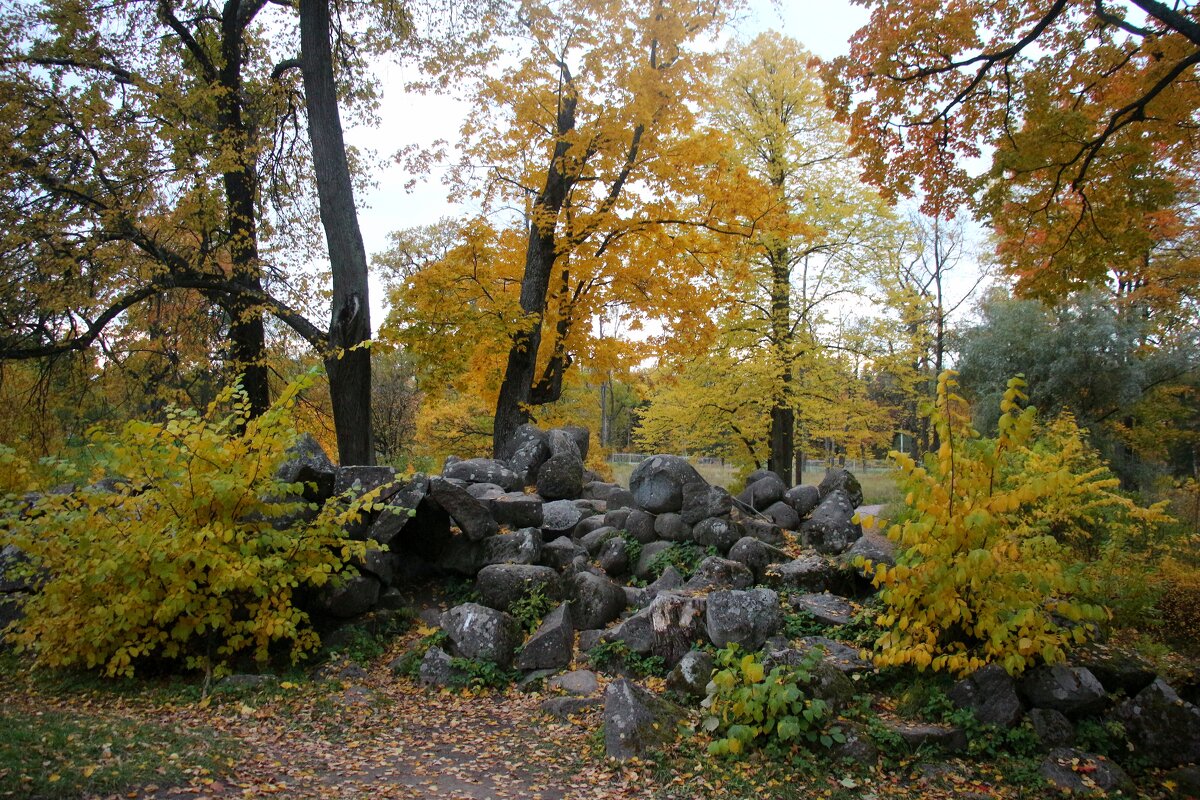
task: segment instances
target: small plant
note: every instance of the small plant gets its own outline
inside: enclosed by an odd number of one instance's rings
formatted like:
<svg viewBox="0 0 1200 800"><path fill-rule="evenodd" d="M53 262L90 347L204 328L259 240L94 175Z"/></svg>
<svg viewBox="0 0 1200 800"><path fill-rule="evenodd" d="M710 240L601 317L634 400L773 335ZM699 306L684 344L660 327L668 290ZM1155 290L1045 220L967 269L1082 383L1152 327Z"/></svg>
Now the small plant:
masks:
<svg viewBox="0 0 1200 800"><path fill-rule="evenodd" d="M588 651L589 662L598 669L608 672L626 672L638 676L665 676L668 671L661 656L643 655L632 652L626 643L620 640L601 642Z"/></svg>
<svg viewBox="0 0 1200 800"><path fill-rule="evenodd" d="M802 610L798 610L784 615L782 634L789 639L796 639L809 636L824 636L830 632L830 626L822 622L809 612Z"/></svg>
<svg viewBox="0 0 1200 800"><path fill-rule="evenodd" d="M690 542L673 543L652 558L649 565L649 569L652 579L657 579L670 566L675 568L685 580L691 577L702 560L708 555L716 554L715 549L711 548L707 551Z"/></svg>
<svg viewBox="0 0 1200 800"><path fill-rule="evenodd" d="M523 630L530 634L534 633L547 613L554 608L556 602L545 594L545 586L538 585L533 587L519 598L511 603L508 611L520 624Z"/></svg>
<svg viewBox="0 0 1200 800"><path fill-rule="evenodd" d="M454 673L452 680L452 685L478 689L482 688L499 689L506 687L519 678L520 674L513 670L502 667L495 662L489 661L457 657L451 659L450 665Z"/></svg>
<svg viewBox="0 0 1200 800"><path fill-rule="evenodd" d="M1082 719L1076 725L1076 746L1084 751L1110 757L1120 757L1127 754L1127 736L1124 726L1117 720L1104 721L1091 719Z"/></svg>
<svg viewBox="0 0 1200 800"><path fill-rule="evenodd" d="M403 675L415 680L419 677L420 666L429 649L433 647L441 647L448 639L448 634L443 630L423 627L418 630L422 635L412 648L399 657L392 667L393 672L398 675Z"/></svg>
<svg viewBox="0 0 1200 800"><path fill-rule="evenodd" d="M719 735L709 746L708 751L715 755L738 755L751 747L769 742L822 744L825 748L846 740L839 728L827 726L832 710L822 699L805 697L804 688L812 679L812 671L823 657L820 648L812 649L797 667L776 666L768 673L755 654L743 654L735 643L717 652L716 662L717 668L708 686L708 695L701 705L708 711L701 724L705 731Z"/></svg>

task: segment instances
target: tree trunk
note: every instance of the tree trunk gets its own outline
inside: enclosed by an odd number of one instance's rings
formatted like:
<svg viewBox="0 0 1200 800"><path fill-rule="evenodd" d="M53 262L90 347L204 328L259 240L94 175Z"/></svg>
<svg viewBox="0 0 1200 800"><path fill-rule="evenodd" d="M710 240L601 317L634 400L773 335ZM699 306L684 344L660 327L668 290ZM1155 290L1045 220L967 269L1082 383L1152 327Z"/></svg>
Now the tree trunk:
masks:
<svg viewBox="0 0 1200 800"><path fill-rule="evenodd" d="M556 233L558 216L573 181L559 169L571 144L562 137L574 129L577 98L568 91L562 99L557 118L558 139L546 176L544 187L535 201L530 221L524 270L519 300L526 324L514 334L497 402L493 434L493 453L498 459L504 456L506 446L516 429L530 419L528 408L533 390L549 283L556 259Z"/></svg>
<svg viewBox="0 0 1200 800"><path fill-rule="evenodd" d="M790 297L791 292L788 250L786 246L778 246L771 249L768 256L772 274L771 299L771 346L774 351L777 373L770 419L768 469L779 475L787 486L792 486L792 463L794 455L794 411L791 405L791 388L793 366Z"/></svg>
<svg viewBox="0 0 1200 800"><path fill-rule="evenodd" d="M369 465L374 463L370 408L371 392L370 351L363 345L371 336L366 256L357 218L336 93L332 59L329 0L300 0L301 61L321 220L326 236L332 274L333 294L328 353L325 362L328 374L340 464L345 465Z"/></svg>

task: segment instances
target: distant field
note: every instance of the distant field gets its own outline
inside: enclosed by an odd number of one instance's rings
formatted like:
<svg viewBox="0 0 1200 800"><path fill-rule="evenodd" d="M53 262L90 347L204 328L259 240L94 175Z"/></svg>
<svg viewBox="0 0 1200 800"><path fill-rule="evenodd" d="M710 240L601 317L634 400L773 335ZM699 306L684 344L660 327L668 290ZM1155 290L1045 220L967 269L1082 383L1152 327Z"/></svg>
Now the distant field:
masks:
<svg viewBox="0 0 1200 800"><path fill-rule="evenodd" d="M890 470L872 470L866 473L852 469L850 471L857 477L863 489L864 497L864 504L887 504L901 500L899 491L894 479L894 472ZM716 464L696 464L696 469L709 483L727 488L734 479L735 470L731 466ZM626 463L609 463L615 480L623 486L628 487L629 479L635 465ZM804 472L802 483L815 485L819 483L825 473L823 469Z"/></svg>

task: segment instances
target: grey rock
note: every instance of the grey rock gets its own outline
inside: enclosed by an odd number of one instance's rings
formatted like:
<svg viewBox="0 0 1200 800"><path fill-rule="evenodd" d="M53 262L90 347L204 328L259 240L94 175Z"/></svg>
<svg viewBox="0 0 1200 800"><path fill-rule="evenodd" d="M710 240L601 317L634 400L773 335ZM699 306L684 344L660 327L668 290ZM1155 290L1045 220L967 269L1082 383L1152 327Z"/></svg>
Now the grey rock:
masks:
<svg viewBox="0 0 1200 800"><path fill-rule="evenodd" d="M783 564L770 565L767 570L766 576L769 583L779 589L815 593L833 589L837 579L837 570L828 560L814 554L809 554Z"/></svg>
<svg viewBox="0 0 1200 800"><path fill-rule="evenodd" d="M1073 745L1075 740L1075 732L1073 724L1065 715L1058 711L1051 709L1034 708L1028 712L1028 716L1040 743L1046 748L1069 747Z"/></svg>
<svg viewBox="0 0 1200 800"><path fill-rule="evenodd" d="M844 552L858 539L862 536L862 530L859 524L852 521L855 506L850 501L845 492L835 489L823 497L822 502L800 526L800 532L804 540L819 552L834 555Z"/></svg>
<svg viewBox="0 0 1200 800"><path fill-rule="evenodd" d="M634 509L622 507L623 508L611 508L603 515L603 524L614 528L618 530L627 530L627 520Z"/></svg>
<svg viewBox="0 0 1200 800"><path fill-rule="evenodd" d="M478 574L476 580L483 604L497 610L504 611L510 610L515 602L537 591L552 599L561 599L563 595L562 583L558 572L554 569L546 566L522 564L491 564L481 569Z"/></svg>
<svg viewBox="0 0 1200 800"><path fill-rule="evenodd" d="M617 625L602 633L601 641L610 642L622 642L631 652L641 655L650 655L654 646L654 637L650 621L649 608L645 608L624 619Z"/></svg>
<svg viewBox="0 0 1200 800"><path fill-rule="evenodd" d="M754 583L754 576L744 564L715 556L708 556L698 565L693 575L685 584L685 589L689 591L705 591L715 589L746 589Z"/></svg>
<svg viewBox="0 0 1200 800"><path fill-rule="evenodd" d="M449 519L442 508L427 500L428 492L428 479L422 475L416 475L394 491L386 501L385 506L367 530L366 537L386 546L408 527L416 539L430 539L437 541L446 538L449 533ZM431 555L427 552L421 554L427 557Z"/></svg>
<svg viewBox="0 0 1200 800"><path fill-rule="evenodd" d="M518 427L511 438L505 444L505 460L512 471L520 478L523 485L532 485L535 481L538 470L551 454L548 434L529 424L525 424Z"/></svg>
<svg viewBox="0 0 1200 800"><path fill-rule="evenodd" d="M621 507L610 502L612 497L628 491L618 484L595 480L585 483L581 495L583 499L603 501L614 508Z"/></svg>
<svg viewBox="0 0 1200 800"><path fill-rule="evenodd" d="M348 466L336 468L334 479L334 494L339 495L348 493L354 498L396 482L395 468L387 466Z"/></svg>
<svg viewBox="0 0 1200 800"><path fill-rule="evenodd" d="M779 598L775 591L760 588L746 591L736 590L720 590L711 592L707 598L706 623L709 638L716 647L724 647L731 643L736 643L746 650L753 651L760 649L769 637L778 632L782 624L782 615L779 604Z"/></svg>
<svg viewBox="0 0 1200 800"><path fill-rule="evenodd" d="M464 535L455 535L442 547L434 564L440 570L467 577L474 577L486 563L485 556L485 549L489 540L479 541L471 541Z"/></svg>
<svg viewBox="0 0 1200 800"><path fill-rule="evenodd" d="M1088 753L1072 748L1055 748L1046 758L1039 769L1040 774L1057 790L1065 794L1092 797L1099 791L1105 794L1116 791L1133 791L1135 785L1121 767L1103 756Z"/></svg>
<svg viewBox="0 0 1200 800"><path fill-rule="evenodd" d="M1152 684L1118 706L1113 716L1124 725L1130 741L1138 754L1143 756L1156 766L1169 767L1200 761L1200 708L1181 699L1174 689L1160 679L1156 679Z"/></svg>
<svg viewBox="0 0 1200 800"><path fill-rule="evenodd" d="M868 729L860 723L849 721L840 721L839 725L845 737L845 742L836 743L829 749L829 757L834 762L843 762L848 761L866 768L872 768L877 762L879 754L877 748L871 740Z"/></svg>
<svg viewBox="0 0 1200 800"><path fill-rule="evenodd" d="M626 518L625 530L638 541L644 544L648 544L656 540L655 527L655 516L641 509L632 509Z"/></svg>
<svg viewBox="0 0 1200 800"><path fill-rule="evenodd" d="M618 536L607 540L601 548L597 558L598 565L609 575L620 576L627 574L629 570L629 561L628 552L625 540Z"/></svg>
<svg viewBox="0 0 1200 800"><path fill-rule="evenodd" d="M745 564L751 571L756 582L762 582L766 575L767 568L772 564L789 561L790 557L787 553L760 540L753 537L745 536L738 540L728 551L728 559Z"/></svg>
<svg viewBox="0 0 1200 800"><path fill-rule="evenodd" d="M523 638L519 623L507 613L474 603L467 603L451 608L441 616L441 627L446 631L454 652L467 658L491 661L505 667L511 665L514 653Z"/></svg>
<svg viewBox="0 0 1200 800"><path fill-rule="evenodd" d="M504 489L496 484L488 483L467 483L463 488L473 497L482 504L490 508L491 501L505 493Z"/></svg>
<svg viewBox="0 0 1200 800"><path fill-rule="evenodd" d="M540 708L543 712L565 722L570 722L575 717L601 707L601 699L597 697L552 697L541 702Z"/></svg>
<svg viewBox="0 0 1200 800"><path fill-rule="evenodd" d="M634 565L633 572L636 577L642 580L649 580L655 577L651 571L651 567L656 557L671 547L673 543L660 541L652 541L645 544L636 564Z"/></svg>
<svg viewBox="0 0 1200 800"><path fill-rule="evenodd" d="M586 460L589 452L590 436L590 431L586 427L578 425L568 425L551 432L551 438L556 431L560 431L568 436L575 445L576 449L582 460Z"/></svg>
<svg viewBox="0 0 1200 800"><path fill-rule="evenodd" d="M679 512L683 504L683 487L687 484L707 484L704 480L686 460L677 456L656 455L639 463L630 476L630 489L638 506L651 513Z"/></svg>
<svg viewBox="0 0 1200 800"><path fill-rule="evenodd" d="M418 675L420 682L424 684L444 687L459 683L465 678L465 674L453 667L451 656L439 647L435 646L429 648L421 662Z"/></svg>
<svg viewBox="0 0 1200 800"><path fill-rule="evenodd" d="M602 628L617 619L626 607L627 599L623 588L607 578L583 571L572 578L573 594L572 611L576 627L582 630Z"/></svg>
<svg viewBox="0 0 1200 800"><path fill-rule="evenodd" d="M747 483L746 487L737 497L738 502L745 508L754 511L763 511L774 503L782 500L788 487L779 476L772 472L766 472L763 476Z"/></svg>
<svg viewBox="0 0 1200 800"><path fill-rule="evenodd" d="M684 710L656 696L625 679L612 682L605 691L604 706L604 734L606 755L618 761L644 756L653 750L667 746L675 740L678 726L685 717Z"/></svg>
<svg viewBox="0 0 1200 800"><path fill-rule="evenodd" d="M578 524L584 517L584 512L569 500L557 500L544 503L542 508L543 518L542 528L545 541L549 542L558 537L570 535Z"/></svg>
<svg viewBox="0 0 1200 800"><path fill-rule="evenodd" d="M847 673L828 661L821 661L812 670L808 691L811 696L822 700L829 705L834 714L838 714L848 707L858 693L857 687Z"/></svg>
<svg viewBox="0 0 1200 800"><path fill-rule="evenodd" d="M686 581L678 570L672 565L668 565L657 579L646 586L644 592L647 604L661 593L670 592L682 589Z"/></svg>
<svg viewBox="0 0 1200 800"><path fill-rule="evenodd" d="M606 542L613 539L617 534L616 529L602 525L587 533L582 535L577 535L577 540L579 544L583 546L591 557L595 557Z"/></svg>
<svg viewBox="0 0 1200 800"><path fill-rule="evenodd" d="M682 695L701 699L707 695L707 687L714 669L714 660L712 655L702 650L691 650L683 656L667 676L666 682L667 688Z"/></svg>
<svg viewBox="0 0 1200 800"><path fill-rule="evenodd" d="M1102 710L1107 704L1107 697L1102 686L1088 669L1056 665L1036 667L1025 674L1019 685L1021 693L1032 707L1057 709L1069 717L1084 715Z"/></svg>
<svg viewBox="0 0 1200 800"><path fill-rule="evenodd" d="M589 696L595 694L599 689L599 684L597 674L589 670L574 670L552 677L547 684L551 690L558 690L570 695L581 696Z"/></svg>
<svg viewBox="0 0 1200 800"><path fill-rule="evenodd" d="M583 463L577 454L562 453L557 455L553 455L538 468L536 479L538 494L547 500L575 499L581 496L583 485Z"/></svg>
<svg viewBox="0 0 1200 800"><path fill-rule="evenodd" d="M728 553L735 543L743 537L743 529L739 524L728 517L713 517L704 519L695 526L692 532L692 538L703 547L714 547L721 553Z"/></svg>
<svg viewBox="0 0 1200 800"><path fill-rule="evenodd" d="M494 564L538 564L543 544L540 529L535 526L517 530L511 533L498 535L482 541L483 566Z"/></svg>
<svg viewBox="0 0 1200 800"><path fill-rule="evenodd" d="M847 550L843 552L839 558L840 562L848 566L853 565L855 559L860 556L869 561L874 565L882 564L890 567L896 564L896 544L882 534L874 531L865 531L861 537L855 540ZM865 568L859 572L867 577Z"/></svg>
<svg viewBox="0 0 1200 800"><path fill-rule="evenodd" d="M970 709L981 724L1010 728L1019 721L1024 711L1017 689L1016 682L1003 668L996 664L990 664L978 670L955 684L948 693L949 698L960 708Z"/></svg>
<svg viewBox="0 0 1200 800"><path fill-rule="evenodd" d="M507 492L490 499L487 504L493 516L499 524L514 528L541 527L543 523L543 499L540 495L521 492Z"/></svg>
<svg viewBox="0 0 1200 800"><path fill-rule="evenodd" d="M563 603L545 617L538 629L524 645L517 657L516 666L522 670L557 669L569 666L573 655L574 641L574 628L571 621L568 604Z"/></svg>
<svg viewBox="0 0 1200 800"><path fill-rule="evenodd" d="M381 584L375 577L366 575L357 575L339 585L324 587L318 595L317 604L321 611L338 618L350 618L366 612L376 605L381 589Z"/></svg>
<svg viewBox="0 0 1200 800"><path fill-rule="evenodd" d="M801 523L801 518L791 506L782 500L773 503L765 509L763 513L782 529L794 531L798 529Z"/></svg>
<svg viewBox="0 0 1200 800"><path fill-rule="evenodd" d="M844 673L849 674L872 671L873 667L872 663L862 657L860 649L826 637L810 636L799 639L797 644L799 649L803 652L819 647L824 651L824 660Z"/></svg>
<svg viewBox="0 0 1200 800"><path fill-rule="evenodd" d="M693 526L706 518L727 517L733 509L733 497L722 487L693 482L684 484L682 491L682 503L680 513L684 522Z"/></svg>
<svg viewBox="0 0 1200 800"><path fill-rule="evenodd" d="M461 480L471 484L494 484L509 492L518 491L524 484L520 476L501 461L491 459L473 458L447 465L443 470L443 476L447 478Z"/></svg>
<svg viewBox="0 0 1200 800"><path fill-rule="evenodd" d="M306 484L301 496L308 502L323 503L333 495L337 468L314 437L307 433L301 435L287 451L288 457L276 472L276 477L286 483L301 483Z"/></svg>
<svg viewBox="0 0 1200 800"><path fill-rule="evenodd" d="M864 498L861 486L853 474L844 469L836 468L827 471L818 488L821 498L826 498L832 491L841 490L847 495L852 508L856 508L863 503Z"/></svg>
<svg viewBox="0 0 1200 800"><path fill-rule="evenodd" d="M434 477L429 480L430 495L451 517L467 538L473 541L479 541L498 532L498 525L489 512L488 508L473 497L465 490L443 478Z"/></svg>
<svg viewBox="0 0 1200 800"><path fill-rule="evenodd" d="M820 491L816 486L806 485L798 485L790 489L785 493L783 501L789 504L801 519L805 518L820 504Z"/></svg>
<svg viewBox="0 0 1200 800"><path fill-rule="evenodd" d="M373 575L382 585L381 590L395 585L397 572L400 567L400 558L397 554L375 548L371 548L366 551L362 559L356 559L354 564L362 573Z"/></svg>
<svg viewBox="0 0 1200 800"><path fill-rule="evenodd" d="M785 541L781 528L771 521L758 519L746 519L741 522L745 534L776 547L783 545Z"/></svg>
<svg viewBox="0 0 1200 800"><path fill-rule="evenodd" d="M692 528L684 522L680 514L669 512L658 514L655 520L654 529L658 539L674 542L686 542L692 539Z"/></svg>
<svg viewBox="0 0 1200 800"><path fill-rule="evenodd" d="M578 636L578 645L580 651L586 653L601 643L605 631L594 629L587 629L585 630L580 630Z"/></svg>
<svg viewBox="0 0 1200 800"><path fill-rule="evenodd" d="M1157 676L1152 666L1138 654L1110 645L1093 642L1073 649L1070 660L1073 665L1088 668L1108 693L1123 693L1128 697L1133 697L1152 683Z"/></svg>
<svg viewBox="0 0 1200 800"><path fill-rule="evenodd" d="M853 605L844 598L827 592L792 595L789 599L789 603L796 611L802 611L811 615L818 621L826 625L844 625L850 622L855 612Z"/></svg>
<svg viewBox="0 0 1200 800"><path fill-rule="evenodd" d="M587 550L566 536L542 544L540 560L542 564L558 571L565 570L578 556L587 557Z"/></svg>
<svg viewBox="0 0 1200 800"><path fill-rule="evenodd" d="M584 516L575 527L572 533L573 538L579 539L596 530L610 526L605 526L603 515L596 514L590 509L584 509L580 509Z"/></svg>

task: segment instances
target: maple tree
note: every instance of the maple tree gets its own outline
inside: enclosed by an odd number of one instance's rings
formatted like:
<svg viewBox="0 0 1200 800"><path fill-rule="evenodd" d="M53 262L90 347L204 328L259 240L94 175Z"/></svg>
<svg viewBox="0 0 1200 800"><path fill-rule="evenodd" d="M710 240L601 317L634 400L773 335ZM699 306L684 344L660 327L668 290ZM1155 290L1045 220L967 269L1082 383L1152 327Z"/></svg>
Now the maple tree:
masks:
<svg viewBox="0 0 1200 800"><path fill-rule="evenodd" d="M1200 30L1194 5L1133 0L1128 4L1083 0L938 3L873 1L870 22L852 38L850 53L826 65L840 119L847 121L867 175L892 196L924 191L925 210L935 217L950 213L966 199L998 232L1005 263L1020 291L1048 298L1061 298L1073 290L1105 283L1157 310L1193 309L1197 282L1195 193L1198 107L1196 65L1200 60ZM971 175L980 157L991 159L982 175Z"/></svg>
<svg viewBox="0 0 1200 800"><path fill-rule="evenodd" d="M844 132L824 107L822 81L810 67L811 56L794 40L769 32L733 49L710 107L715 136L723 137L732 169L711 191L737 239L729 256L734 307L725 324L753 332L733 347L761 349L758 388L768 406L767 466L790 483L796 450L796 399L811 389L810 363L821 347L823 315L827 307L862 291L867 276L894 231L890 214L877 194L856 180Z"/></svg>
<svg viewBox="0 0 1200 800"><path fill-rule="evenodd" d="M663 229L698 218L688 203L698 189L705 155L691 135L710 60L701 45L721 30L734 4L715 0L696 2L603 2L599 0L553 3L525 0L516 4L509 49L497 60L443 78L471 89L473 109L464 125L460 160L449 176L461 196L470 193L482 204L484 216L470 223L461 246L433 265L399 297L397 318L409 329L468 315L496 326L486 341L508 352L501 365L468 350L475 369L488 373L477 385L496 404L492 451L500 453L515 427L531 418L531 408L559 399L568 369L589 348L591 320L602 311L627 320L656 315L670 323L697 315L698 265L681 255L686 246ZM455 301L446 303L431 295L434 274L439 287L453 286ZM620 349L630 345L610 339L605 346Z"/></svg>

